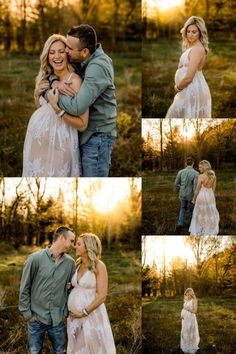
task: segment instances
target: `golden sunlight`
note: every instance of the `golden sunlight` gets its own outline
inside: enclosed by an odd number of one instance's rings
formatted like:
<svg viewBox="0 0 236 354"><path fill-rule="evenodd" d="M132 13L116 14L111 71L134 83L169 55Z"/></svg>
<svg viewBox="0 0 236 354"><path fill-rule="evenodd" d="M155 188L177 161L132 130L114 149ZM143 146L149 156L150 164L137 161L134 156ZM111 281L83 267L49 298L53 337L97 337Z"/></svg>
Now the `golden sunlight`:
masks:
<svg viewBox="0 0 236 354"><path fill-rule="evenodd" d="M130 187L129 182L127 178L111 178L107 179L102 179L102 186L100 190L93 196L92 201L94 207L98 212L105 213L109 212L116 207L118 203L123 201L129 197L130 191ZM139 191L141 187L141 182L137 180L138 186L137 185Z"/></svg>
<svg viewBox="0 0 236 354"><path fill-rule="evenodd" d="M163 262L163 258L165 254L166 265L168 269L171 262L174 258L179 257L184 261L186 261L189 263L194 263L195 261L194 255L190 247L184 243L184 236L146 236L145 247L146 250L145 261L146 264L152 265L154 260L158 268ZM143 246L144 248L144 243Z"/></svg>
<svg viewBox="0 0 236 354"><path fill-rule="evenodd" d="M183 0L160 0L154 1L156 0L150 2L156 2L157 6L158 9L162 12L164 12L176 7L182 4L183 2Z"/></svg>

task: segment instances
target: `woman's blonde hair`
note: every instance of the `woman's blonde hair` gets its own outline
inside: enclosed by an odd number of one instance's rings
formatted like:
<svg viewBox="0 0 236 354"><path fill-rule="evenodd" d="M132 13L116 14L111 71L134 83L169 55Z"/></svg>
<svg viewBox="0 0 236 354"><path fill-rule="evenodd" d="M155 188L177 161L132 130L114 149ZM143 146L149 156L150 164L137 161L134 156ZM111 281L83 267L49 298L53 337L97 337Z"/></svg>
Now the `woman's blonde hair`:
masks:
<svg viewBox="0 0 236 354"><path fill-rule="evenodd" d="M210 162L206 160L203 160L199 162L199 166L200 164L203 168L205 174L206 173L208 177L214 179L215 177L215 173L212 169Z"/></svg>
<svg viewBox="0 0 236 354"><path fill-rule="evenodd" d="M102 247L101 242L97 235L96 235L92 233L84 233L79 236L79 239L83 238L82 239L88 252L88 256L90 264L89 268L92 272L96 273L96 265L97 261L101 258ZM81 257L79 257L76 261L76 265L78 268L82 261Z"/></svg>
<svg viewBox="0 0 236 354"><path fill-rule="evenodd" d="M36 78L36 88L38 87L39 83L43 80L48 79L51 74L53 74L53 69L49 63L48 56L49 56L49 52L51 47L54 42L61 41L66 47L66 37L59 34L52 34L46 41L43 48L42 52L40 56L40 67L39 72ZM69 65L68 66L69 71L71 71L71 69Z"/></svg>
<svg viewBox="0 0 236 354"><path fill-rule="evenodd" d="M189 295L190 296L194 299L196 299L196 297L193 289L191 288L187 288L184 293L184 297Z"/></svg>
<svg viewBox="0 0 236 354"><path fill-rule="evenodd" d="M208 35L206 27L204 20L200 17L195 16L191 16L185 23L183 28L182 28L180 32L182 35L182 49L183 51L190 47L190 45L187 39L187 30L190 25L196 25L199 31L199 39L204 47L207 54L209 50L208 45Z"/></svg>

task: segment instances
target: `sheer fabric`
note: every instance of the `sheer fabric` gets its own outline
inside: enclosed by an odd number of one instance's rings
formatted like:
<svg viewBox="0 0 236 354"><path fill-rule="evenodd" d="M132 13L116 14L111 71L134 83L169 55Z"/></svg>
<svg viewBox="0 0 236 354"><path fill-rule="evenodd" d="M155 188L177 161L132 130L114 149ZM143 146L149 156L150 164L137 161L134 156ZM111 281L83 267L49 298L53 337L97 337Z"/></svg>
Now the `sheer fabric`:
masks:
<svg viewBox="0 0 236 354"><path fill-rule="evenodd" d="M216 208L215 196L212 188L207 188L202 185L196 200L195 206L193 211L193 215L191 221L190 227L189 229L190 235L200 236L213 235L217 235L219 232L219 214Z"/></svg>
<svg viewBox="0 0 236 354"><path fill-rule="evenodd" d="M191 310L193 305L192 300L189 301L185 301L184 306L184 307L181 312L182 321L181 336L180 346L182 351L185 353L189 353L192 354L196 353L199 348L198 345L200 341L197 319L195 314L187 310Z"/></svg>
<svg viewBox="0 0 236 354"><path fill-rule="evenodd" d="M113 336L110 324L105 305L102 304L87 316L80 319L76 319L69 316L67 323L68 343L67 354L115 354L116 352ZM94 301L96 294L96 277L94 273L89 270L87 270L77 283L77 270L72 279L72 284L74 288L69 295L68 304L68 309L71 311L77 311L82 312L83 309Z"/></svg>
<svg viewBox="0 0 236 354"><path fill-rule="evenodd" d="M51 106L44 98L40 97L40 102L41 106L32 115L29 122L25 139L23 153L23 171L22 175L26 177L73 177L80 176L80 161L79 150L78 131L63 120L63 118L59 118Z"/></svg>
<svg viewBox="0 0 236 354"><path fill-rule="evenodd" d="M185 88L179 92L175 95L174 100L167 113L165 118L211 118L211 96L209 88L203 74L201 70L196 72L196 73L191 83ZM176 72L175 77L175 83L178 87L178 85L184 77L187 71L189 63L189 54L192 48L188 48L181 56L180 60L179 67Z"/></svg>

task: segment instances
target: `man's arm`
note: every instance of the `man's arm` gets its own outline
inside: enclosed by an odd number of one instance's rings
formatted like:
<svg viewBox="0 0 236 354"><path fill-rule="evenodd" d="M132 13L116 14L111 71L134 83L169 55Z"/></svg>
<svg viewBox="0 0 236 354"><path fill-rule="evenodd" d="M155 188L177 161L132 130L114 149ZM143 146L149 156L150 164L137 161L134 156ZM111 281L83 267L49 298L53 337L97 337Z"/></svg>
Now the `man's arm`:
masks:
<svg viewBox="0 0 236 354"><path fill-rule="evenodd" d="M181 176L181 171L179 171L176 177L175 182L175 187L177 192L179 192L180 188Z"/></svg>
<svg viewBox="0 0 236 354"><path fill-rule="evenodd" d="M92 105L102 92L104 92L110 83L112 83L109 77L107 70L100 65L96 64L92 64L87 67L84 80L79 91L75 96L71 97L60 95L58 103L61 109L65 110L67 112L71 115L75 116L79 116L85 112Z"/></svg>
<svg viewBox="0 0 236 354"><path fill-rule="evenodd" d="M23 316L24 316L25 320L29 320L32 316L33 315L31 311L31 288L33 277L33 275L37 269L35 255L33 255L28 258L24 266L21 281L20 287L19 304L19 309Z"/></svg>

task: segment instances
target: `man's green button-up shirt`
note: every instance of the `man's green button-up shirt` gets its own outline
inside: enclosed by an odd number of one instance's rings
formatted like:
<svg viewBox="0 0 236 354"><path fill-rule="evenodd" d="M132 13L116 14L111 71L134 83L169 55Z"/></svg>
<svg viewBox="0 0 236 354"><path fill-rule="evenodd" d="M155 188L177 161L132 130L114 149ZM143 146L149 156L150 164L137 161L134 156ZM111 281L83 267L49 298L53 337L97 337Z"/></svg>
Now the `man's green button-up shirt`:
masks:
<svg viewBox="0 0 236 354"><path fill-rule="evenodd" d="M64 316L68 315L67 304L68 292L67 283L71 281L72 276L75 271L75 261L67 254L62 255L61 260L57 263L49 247L48 248L29 256L24 266L21 282L20 290L19 309L26 320L30 319L32 315L36 316L37 320L45 324L56 326L61 322Z"/></svg>

